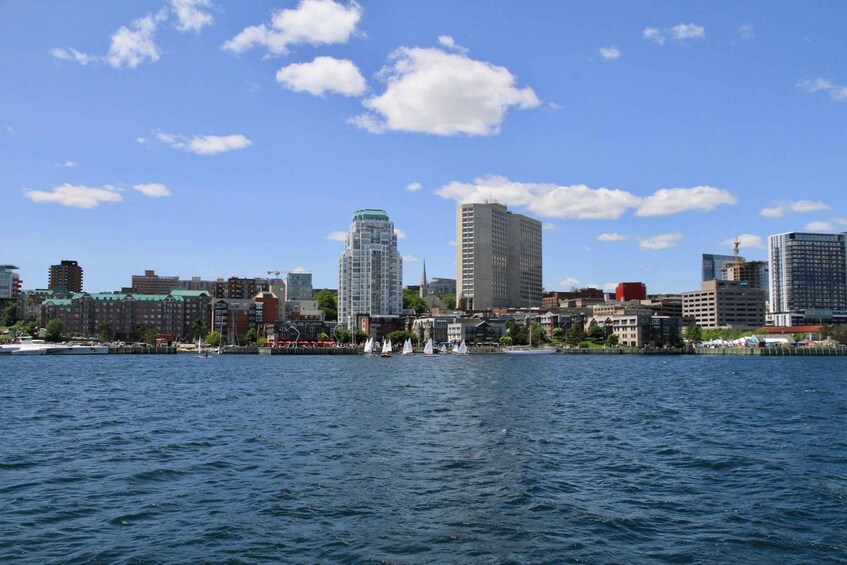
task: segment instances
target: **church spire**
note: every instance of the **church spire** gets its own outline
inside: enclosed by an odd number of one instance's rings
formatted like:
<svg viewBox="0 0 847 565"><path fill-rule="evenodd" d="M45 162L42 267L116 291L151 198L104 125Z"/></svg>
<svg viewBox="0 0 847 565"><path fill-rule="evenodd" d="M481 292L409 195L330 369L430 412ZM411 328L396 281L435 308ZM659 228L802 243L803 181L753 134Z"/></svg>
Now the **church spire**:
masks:
<svg viewBox="0 0 847 565"><path fill-rule="evenodd" d="M420 288L420 298L424 298L428 295L427 280L426 271L425 260L423 260L423 267L422 278Z"/></svg>

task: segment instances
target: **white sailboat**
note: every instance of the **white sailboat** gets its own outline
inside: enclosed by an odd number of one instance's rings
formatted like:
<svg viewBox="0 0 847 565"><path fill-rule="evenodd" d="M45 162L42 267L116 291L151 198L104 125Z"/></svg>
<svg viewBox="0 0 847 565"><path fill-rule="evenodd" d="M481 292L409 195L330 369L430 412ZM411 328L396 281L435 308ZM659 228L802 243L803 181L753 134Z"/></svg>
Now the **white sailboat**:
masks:
<svg viewBox="0 0 847 565"><path fill-rule="evenodd" d="M198 338L197 349L197 354L196 356L200 358L207 358L209 354L207 353L209 352L203 352L201 342L202 344L202 340L199 336Z"/></svg>
<svg viewBox="0 0 847 565"><path fill-rule="evenodd" d="M454 347L453 352L453 353L460 354L468 354L468 349L465 341L464 338L458 347Z"/></svg>
<svg viewBox="0 0 847 565"><path fill-rule="evenodd" d="M364 346L364 348L363 352L368 355L372 355L373 353L373 346L374 348L373 338L368 338Z"/></svg>
<svg viewBox="0 0 847 565"><path fill-rule="evenodd" d="M390 340L386 340L383 344L381 353L381 357L389 357L391 356L392 346Z"/></svg>
<svg viewBox="0 0 847 565"><path fill-rule="evenodd" d="M423 351L425 356L432 356L434 353L433 346L433 342L431 338L430 337L426 343Z"/></svg>
<svg viewBox="0 0 847 565"><path fill-rule="evenodd" d="M412 343L410 338L406 338L408 339L404 342L402 353L402 355L413 355L414 353Z"/></svg>
<svg viewBox="0 0 847 565"><path fill-rule="evenodd" d="M439 350L440 353L448 353L448 350L446 344L442 343L442 344Z"/></svg>

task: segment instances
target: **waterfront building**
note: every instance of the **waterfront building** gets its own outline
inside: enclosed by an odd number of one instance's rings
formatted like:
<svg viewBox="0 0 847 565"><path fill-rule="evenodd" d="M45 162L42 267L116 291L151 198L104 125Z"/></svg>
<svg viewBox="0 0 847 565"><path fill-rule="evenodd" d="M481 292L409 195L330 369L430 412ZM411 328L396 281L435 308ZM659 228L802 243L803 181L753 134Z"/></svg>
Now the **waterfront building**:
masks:
<svg viewBox="0 0 847 565"><path fill-rule="evenodd" d="M712 280L703 282L700 290L682 293L683 318L692 321L702 328L713 329L723 328L750 329L762 327L765 323L765 291L747 286L746 284L735 281Z"/></svg>
<svg viewBox="0 0 847 565"><path fill-rule="evenodd" d="M645 313L631 313L622 315L610 316L594 316L588 321L586 332L594 325L600 325L607 336L613 334L617 336L619 345L633 347L672 347L678 345L681 341L682 318L675 316L657 316Z"/></svg>
<svg viewBox="0 0 847 565"><path fill-rule="evenodd" d="M313 296L312 279L312 273L304 272L289 272L286 277L286 281L285 285L286 291L285 300L290 301L311 301Z"/></svg>
<svg viewBox="0 0 847 565"><path fill-rule="evenodd" d="M634 300L647 300L647 294L646 285L641 282L621 282L616 286L615 298L617 302L624 302Z"/></svg>
<svg viewBox="0 0 847 565"><path fill-rule="evenodd" d="M507 330L505 321L500 320L473 318L458 318L447 325L447 340L456 343L461 343L463 340L470 344L476 343L481 344L499 344L500 338L505 336Z"/></svg>
<svg viewBox="0 0 847 565"><path fill-rule="evenodd" d="M764 290L766 294L766 301L769 301L769 263L766 261L741 261L724 265L721 270L721 280L735 281L745 283L750 287Z"/></svg>
<svg viewBox="0 0 847 565"><path fill-rule="evenodd" d="M83 288L83 269L79 265L77 261L69 260L63 260L57 265L51 265L49 269L49 276L48 289L52 290L58 287L62 287L71 292L81 292Z"/></svg>
<svg viewBox="0 0 847 565"><path fill-rule="evenodd" d="M19 268L14 265L0 265L0 299L10 299L17 298L21 287L22 281L17 271Z"/></svg>
<svg viewBox="0 0 847 565"><path fill-rule="evenodd" d="M456 215L457 271L456 292L457 306L467 310L488 310L499 308L540 306L542 295L542 237L541 222L526 216L509 212L505 206L497 203L470 203L458 205Z"/></svg>
<svg viewBox="0 0 847 565"><path fill-rule="evenodd" d="M178 276L162 276L156 275L155 270L145 270L143 275L132 275L131 279L132 283L130 288L128 289L128 293L148 294L168 294L174 288L181 287Z"/></svg>
<svg viewBox="0 0 847 565"><path fill-rule="evenodd" d="M835 234L791 232L769 236L770 287L770 309L768 315L769 325L790 326L847 321L847 233Z"/></svg>
<svg viewBox="0 0 847 565"><path fill-rule="evenodd" d="M241 299L219 298L213 300L211 311L211 329L220 333L222 342L231 345L238 345L245 334L252 328L258 331L264 317L263 310L264 306L263 302L257 302L251 299Z"/></svg>
<svg viewBox="0 0 847 565"><path fill-rule="evenodd" d="M393 325L391 320L399 320L402 310L402 258L397 249L397 238L393 223L383 210L364 209L354 212L352 223L345 240L345 248L339 261L338 320L347 329L352 329L376 326L382 327L384 319L386 327Z"/></svg>
<svg viewBox="0 0 847 565"><path fill-rule="evenodd" d="M707 254L702 254L702 260L701 265L702 275L701 282L712 280L722 280L722 270L724 266L734 263L737 261L743 262L746 260L742 257L737 257L733 255Z"/></svg>
<svg viewBox="0 0 847 565"><path fill-rule="evenodd" d="M432 339L435 343L440 343L448 341L448 326L454 318L446 316L432 316L416 318L412 321L411 332L418 336L419 343L425 343L427 339Z"/></svg>

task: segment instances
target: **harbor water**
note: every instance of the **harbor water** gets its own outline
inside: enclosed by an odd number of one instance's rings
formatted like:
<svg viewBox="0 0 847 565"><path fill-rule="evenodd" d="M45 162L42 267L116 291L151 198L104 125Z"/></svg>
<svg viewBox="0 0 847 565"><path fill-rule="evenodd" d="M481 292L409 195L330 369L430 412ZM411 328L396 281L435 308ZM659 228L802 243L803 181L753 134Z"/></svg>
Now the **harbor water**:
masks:
<svg viewBox="0 0 847 565"><path fill-rule="evenodd" d="M0 563L282 562L507 563L836 563L847 561L847 359L840 357L583 356L454 355L375 358L360 356L104 356L84 357L0 357Z"/></svg>

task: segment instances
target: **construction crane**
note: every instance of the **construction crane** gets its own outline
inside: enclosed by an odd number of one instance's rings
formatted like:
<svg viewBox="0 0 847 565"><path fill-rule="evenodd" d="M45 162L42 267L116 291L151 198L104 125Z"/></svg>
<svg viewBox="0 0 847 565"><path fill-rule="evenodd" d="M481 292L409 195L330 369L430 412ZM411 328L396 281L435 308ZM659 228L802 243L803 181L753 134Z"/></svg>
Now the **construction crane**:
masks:
<svg viewBox="0 0 847 565"><path fill-rule="evenodd" d="M267 273L269 275L274 275L275 279L276 277L277 279L281 272L279 271L268 270Z"/></svg>

